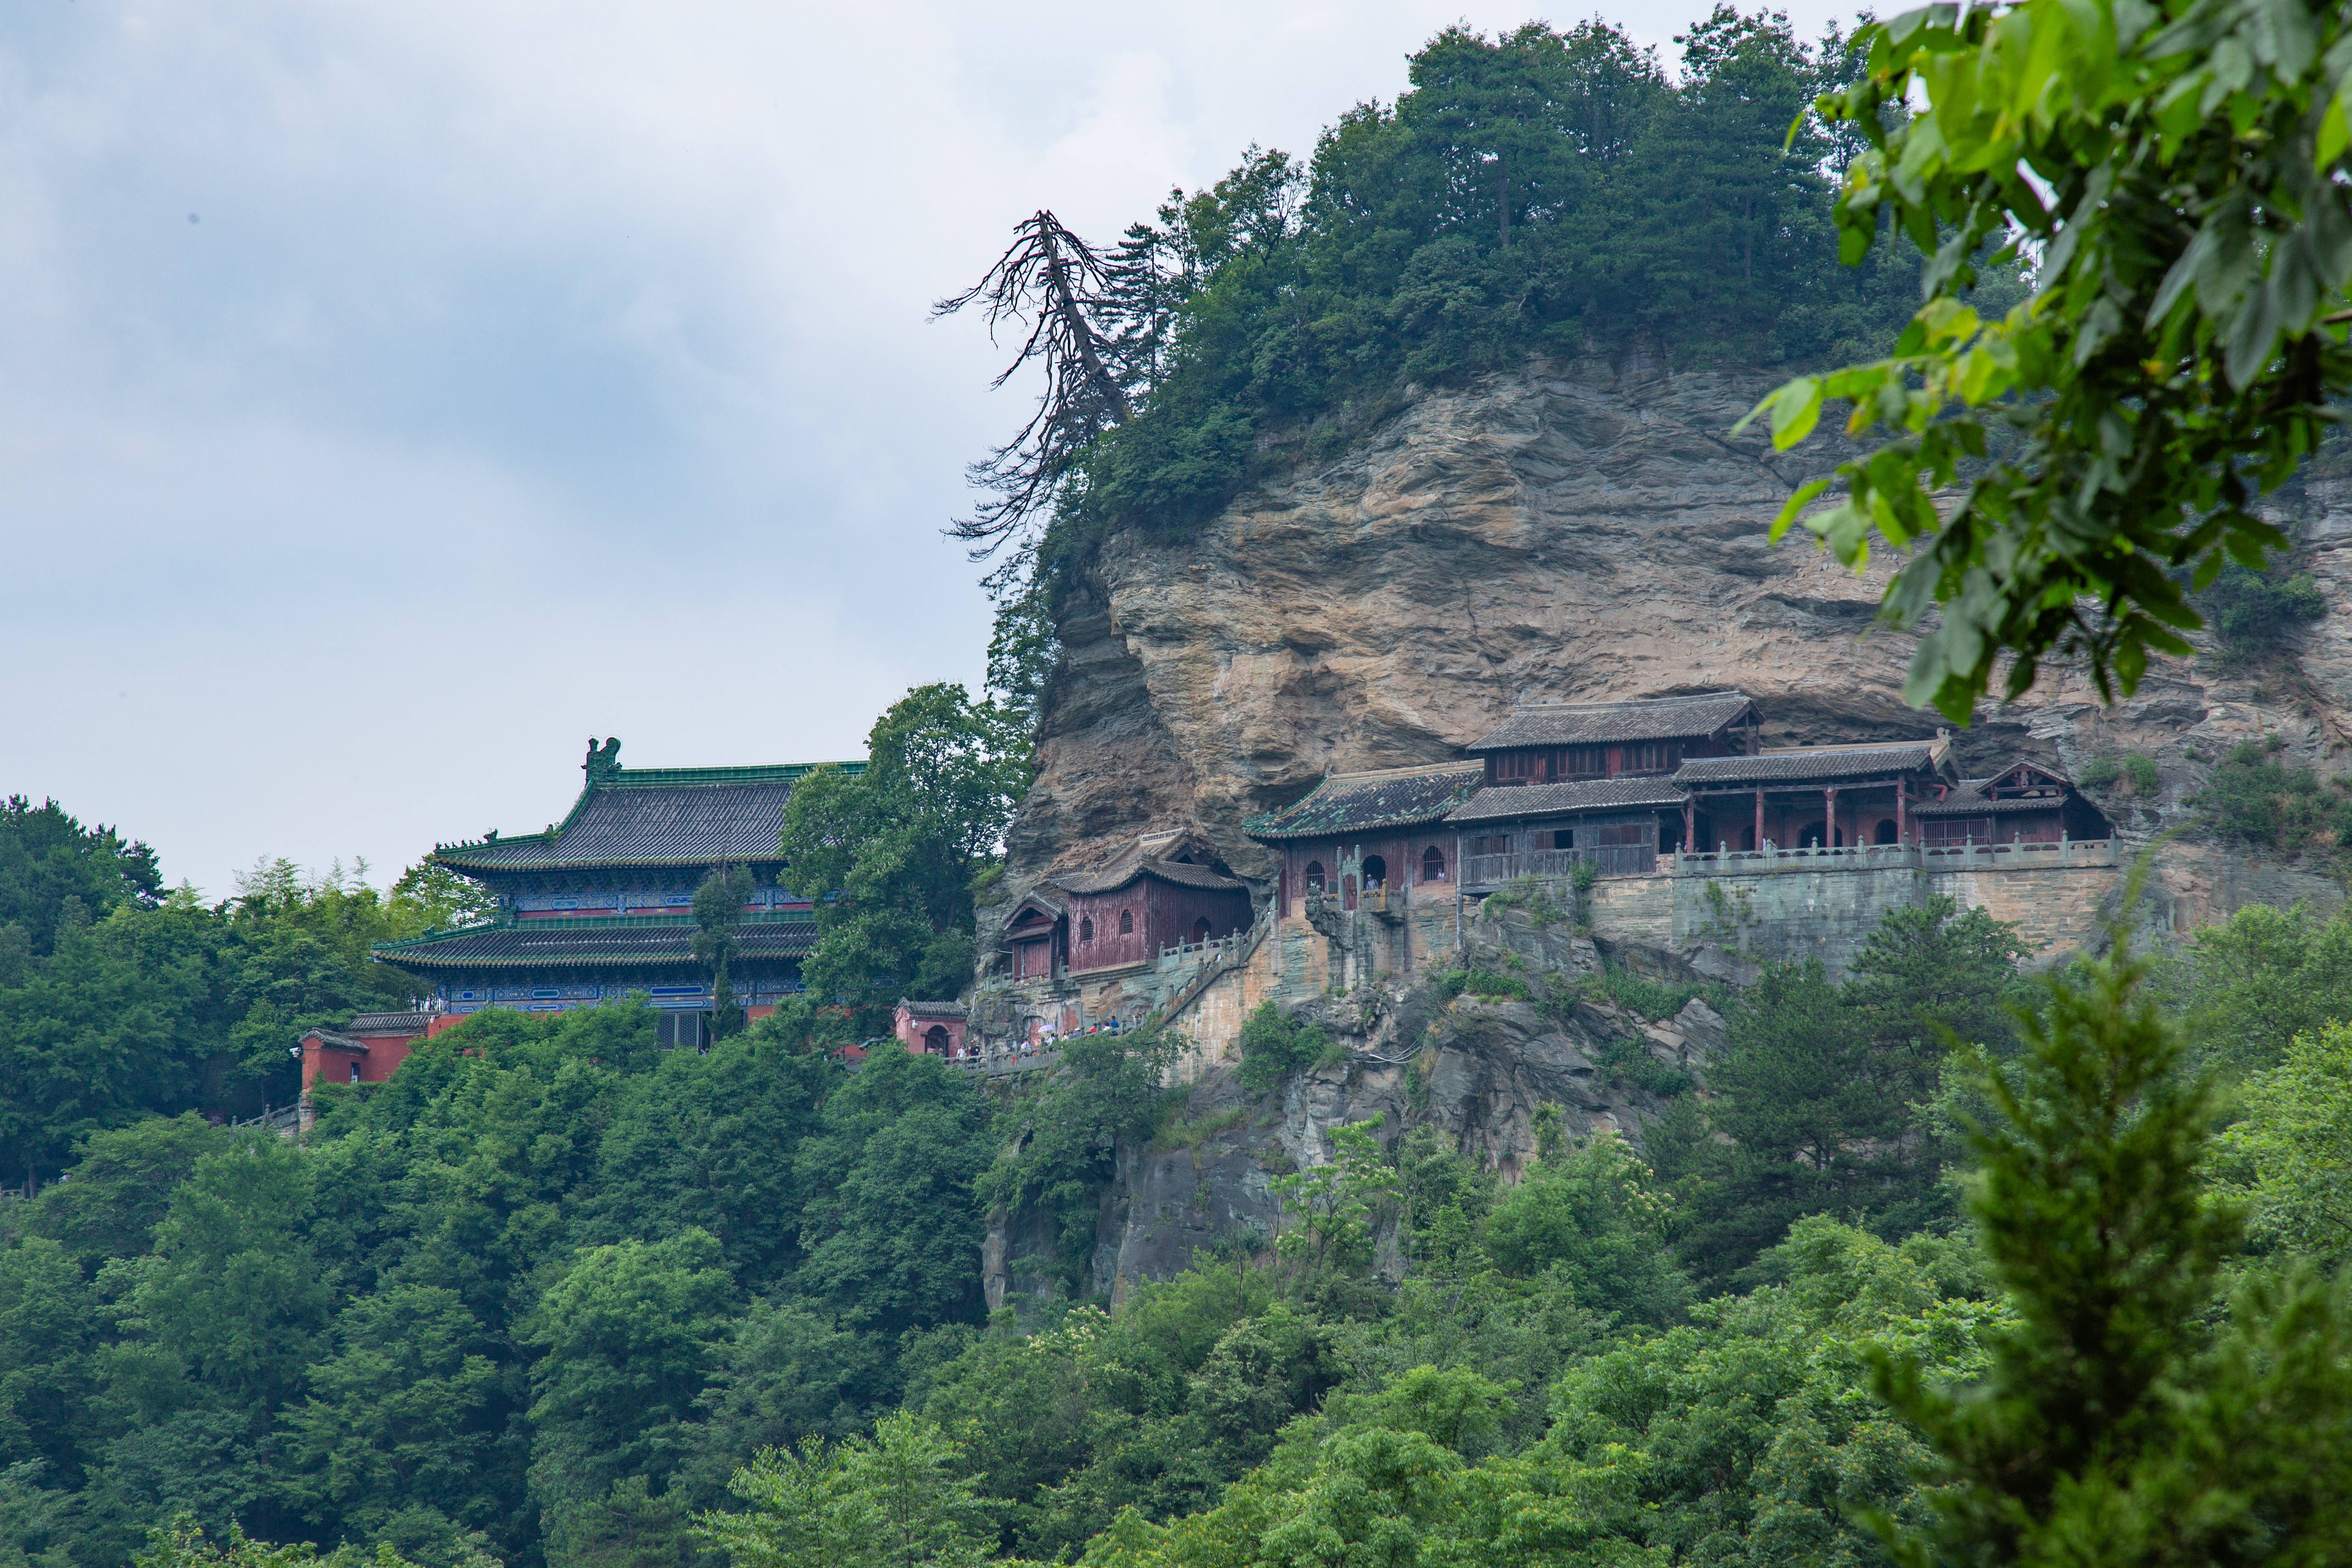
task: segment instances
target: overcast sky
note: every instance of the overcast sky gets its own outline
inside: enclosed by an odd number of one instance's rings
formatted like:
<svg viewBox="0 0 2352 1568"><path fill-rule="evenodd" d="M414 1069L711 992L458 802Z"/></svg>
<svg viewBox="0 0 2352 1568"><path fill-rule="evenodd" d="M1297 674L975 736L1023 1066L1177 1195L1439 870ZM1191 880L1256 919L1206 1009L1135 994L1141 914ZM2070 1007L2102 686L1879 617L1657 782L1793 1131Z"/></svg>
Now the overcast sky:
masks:
<svg viewBox="0 0 2352 1568"><path fill-rule="evenodd" d="M1022 215L1049 205L1084 234L1108 240L1173 185L1209 183L1251 142L1300 153L1351 102L1397 94L1409 51L1456 19L1488 30L1528 19L1524 4L1195 0L1188 5L603 3L599 0L7 0L0 22L0 792L49 797L154 844L168 875L219 898L258 856L369 861L379 886L442 839L536 828L569 808L588 735L617 734L636 766L857 756L872 716L913 683L981 678L989 614L973 569L938 531L965 505L961 469L1023 415L977 321L927 321L927 302L975 279ZM1706 5L1602 7L1672 61L1672 37ZM1842 7L1790 6L1809 35Z"/></svg>

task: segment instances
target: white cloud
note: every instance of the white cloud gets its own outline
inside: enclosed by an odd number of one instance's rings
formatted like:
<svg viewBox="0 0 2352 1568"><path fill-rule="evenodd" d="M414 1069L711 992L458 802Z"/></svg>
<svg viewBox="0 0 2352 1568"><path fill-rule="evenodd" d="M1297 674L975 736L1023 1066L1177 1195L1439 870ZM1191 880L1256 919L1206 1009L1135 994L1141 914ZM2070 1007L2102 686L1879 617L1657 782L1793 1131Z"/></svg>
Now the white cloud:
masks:
<svg viewBox="0 0 2352 1568"><path fill-rule="evenodd" d="M1250 142L1299 153L1349 104L1402 88L1404 55L1465 9L1446 3L807 6L735 3L30 0L0 12L0 790L55 795L86 818L119 822L215 896L263 852L316 864L361 854L388 873L444 837L539 824L566 808L588 731L622 734L636 763L852 755L875 711L915 681L979 678L987 609L941 524L966 504L961 468L1020 416L1017 391L986 392L1000 358L972 321L927 321L928 302L976 277L1016 218L1041 205L1108 239L1175 185L1207 184ZM1647 42L1704 13L1696 3L1618 13ZM1519 8L1471 5L1475 26L1515 25Z"/></svg>

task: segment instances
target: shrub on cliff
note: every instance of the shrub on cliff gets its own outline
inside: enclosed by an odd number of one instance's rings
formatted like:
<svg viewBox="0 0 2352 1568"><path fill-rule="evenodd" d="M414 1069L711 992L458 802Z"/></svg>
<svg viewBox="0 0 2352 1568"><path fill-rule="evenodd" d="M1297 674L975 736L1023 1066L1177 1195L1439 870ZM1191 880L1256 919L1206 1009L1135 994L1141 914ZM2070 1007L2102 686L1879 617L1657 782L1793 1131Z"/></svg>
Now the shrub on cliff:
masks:
<svg viewBox="0 0 2352 1568"><path fill-rule="evenodd" d="M1260 1091L1275 1087L1292 1072L1335 1058L1340 1047L1325 1028L1285 1015L1270 1001L1263 1004L1245 1020L1239 1038L1244 1058L1239 1075L1244 1086Z"/></svg>
<svg viewBox="0 0 2352 1568"><path fill-rule="evenodd" d="M2203 789L2190 799L2204 823L2222 837L2271 847L2291 855L2313 851L2341 864L2341 848L2352 840L2352 781L2340 777L2323 782L2310 767L2284 764L2263 744L2250 741L2240 743L2210 776Z"/></svg>

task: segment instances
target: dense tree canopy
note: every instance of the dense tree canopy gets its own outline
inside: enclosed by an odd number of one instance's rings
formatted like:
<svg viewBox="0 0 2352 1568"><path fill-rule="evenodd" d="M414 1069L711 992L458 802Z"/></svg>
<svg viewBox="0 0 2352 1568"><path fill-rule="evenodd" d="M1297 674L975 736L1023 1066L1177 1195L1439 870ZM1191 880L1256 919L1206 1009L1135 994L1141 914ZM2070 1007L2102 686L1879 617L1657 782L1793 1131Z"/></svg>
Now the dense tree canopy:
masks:
<svg viewBox="0 0 2352 1568"><path fill-rule="evenodd" d="M788 805L782 840L789 886L818 904L818 943L803 966L810 993L846 1010L838 1026L852 1038L876 1032L901 996L950 997L961 993L973 969L973 897L999 865L1002 834L1030 778L1025 728L991 700L973 701L961 686L943 683L915 689L877 720L868 737L868 761L862 775L823 770L797 783Z"/></svg>
<svg viewBox="0 0 2352 1568"><path fill-rule="evenodd" d="M1889 255L1842 269L1832 211L1836 182L1862 138L1811 123L1790 139L1790 121L1817 93L1844 89L1857 66L1842 34L1803 44L1782 16L1718 8L1685 35L1678 77L1612 24L1530 25L1494 37L1450 27L1411 58L1411 88L1391 104L1361 103L1325 132L1308 158L1253 148L1225 178L1189 196L1180 191L1104 254L1102 279L1077 301L1132 416L1097 417L1102 383L1075 368L1057 373L1092 401L1037 427L1055 438L1041 495L1034 463L1021 467L1019 500L1000 483L968 532L988 550L1014 542L1001 587L1014 588L1034 561L1048 598L1110 526L1181 527L1223 501L1258 463L1322 449L1390 408L1407 382L1443 383L1548 354L1636 351L1740 364L1816 363L1872 353L1916 305L1914 267Z"/></svg>

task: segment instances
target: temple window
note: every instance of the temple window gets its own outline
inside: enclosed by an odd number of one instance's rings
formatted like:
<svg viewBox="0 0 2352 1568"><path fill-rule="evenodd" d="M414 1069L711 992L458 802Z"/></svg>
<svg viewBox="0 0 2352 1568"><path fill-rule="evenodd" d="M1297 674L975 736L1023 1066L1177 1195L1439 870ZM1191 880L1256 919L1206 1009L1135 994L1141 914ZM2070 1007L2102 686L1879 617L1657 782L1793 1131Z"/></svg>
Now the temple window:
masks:
<svg viewBox="0 0 2352 1568"><path fill-rule="evenodd" d="M1551 834L1551 847L1558 850L1567 850L1575 848L1575 829L1555 829Z"/></svg>
<svg viewBox="0 0 2352 1568"><path fill-rule="evenodd" d="M1306 887L1311 891L1319 892L1324 889L1326 883L1326 871L1320 860L1312 860L1307 865L1305 871Z"/></svg>
<svg viewBox="0 0 2352 1568"><path fill-rule="evenodd" d="M1362 863L1363 886L1367 889L1377 889L1385 885L1386 868L1384 858L1377 855L1364 857Z"/></svg>
<svg viewBox="0 0 2352 1568"><path fill-rule="evenodd" d="M1879 845L1895 845L1898 841L1896 823L1891 817L1880 821L1876 826L1874 832L1875 842Z"/></svg>
<svg viewBox="0 0 2352 1568"><path fill-rule="evenodd" d="M1426 849L1422 858L1421 876L1423 882L1439 882L1445 880L1446 871L1444 858L1440 849L1433 845Z"/></svg>
<svg viewBox="0 0 2352 1568"><path fill-rule="evenodd" d="M1094 939L1094 930L1091 916L1082 917L1080 924L1080 940L1082 943L1090 943Z"/></svg>
<svg viewBox="0 0 2352 1568"><path fill-rule="evenodd" d="M1123 910L1120 914L1119 931L1122 935L1131 935L1134 929L1132 910Z"/></svg>

